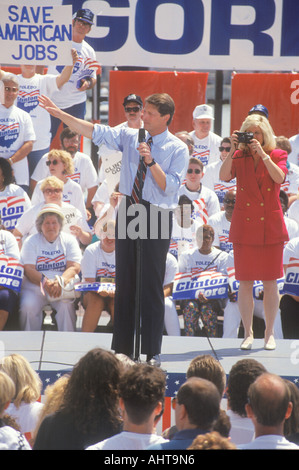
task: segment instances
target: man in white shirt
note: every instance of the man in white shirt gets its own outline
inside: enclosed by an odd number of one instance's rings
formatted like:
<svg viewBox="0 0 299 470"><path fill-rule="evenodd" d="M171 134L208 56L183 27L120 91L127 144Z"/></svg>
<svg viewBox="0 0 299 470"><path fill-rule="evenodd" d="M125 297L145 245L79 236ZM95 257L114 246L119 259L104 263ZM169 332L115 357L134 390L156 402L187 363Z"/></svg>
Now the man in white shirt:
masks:
<svg viewBox="0 0 299 470"><path fill-rule="evenodd" d="M94 20L94 14L88 9L80 9L74 14L72 25L72 48L76 48L79 58L74 67L72 75L68 82L64 84L62 88L53 95L53 100L56 105L68 113L79 118L83 119L85 115L86 109L87 91L93 88L97 82L96 75L100 71L100 67L96 60L96 54L93 48L87 42L85 38L91 30ZM53 140L57 132L60 122L52 116L51 119L52 124L51 131ZM59 74L62 67L50 65L48 69L48 73L53 74Z"/></svg>
<svg viewBox="0 0 299 470"><path fill-rule="evenodd" d="M264 373L256 379L254 383L249 387L248 394L248 402L245 406L248 418L251 418L255 428L255 439L250 443L238 446L241 449L257 449L280 450L299 449L299 446L287 440L284 436L284 422L291 416L292 410L292 404L288 387L282 378L274 374Z"/></svg>
<svg viewBox="0 0 299 470"><path fill-rule="evenodd" d="M161 369L145 364L137 363L130 367L122 376L119 386L119 393L120 399L119 403L122 414L124 431L96 444L88 447L87 450L145 450L148 446L160 443L168 441L156 434L155 428L159 419L163 412L163 407L165 391L165 374Z"/></svg>
<svg viewBox="0 0 299 470"><path fill-rule="evenodd" d="M219 159L219 148L221 141L221 137L211 131L212 123L214 119L212 107L206 104L195 106L193 113L193 124L194 130L190 132L190 134L194 141L194 151L193 156L201 160L205 166Z"/></svg>
<svg viewBox="0 0 299 470"><path fill-rule="evenodd" d="M29 187L29 175L27 155L31 152L36 138L31 118L27 112L18 108L15 104L19 91L19 84L16 75L12 74L5 74L2 79L4 86L4 102L0 106L0 124L1 128L0 141L0 157L8 159L13 169L16 183L28 193Z"/></svg>

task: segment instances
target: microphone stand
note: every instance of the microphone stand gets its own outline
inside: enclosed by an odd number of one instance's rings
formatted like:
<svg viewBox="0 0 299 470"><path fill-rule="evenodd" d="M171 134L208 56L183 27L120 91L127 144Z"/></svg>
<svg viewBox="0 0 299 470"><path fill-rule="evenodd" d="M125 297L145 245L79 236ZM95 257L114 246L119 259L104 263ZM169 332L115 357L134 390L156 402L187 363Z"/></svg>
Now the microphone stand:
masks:
<svg viewBox="0 0 299 470"><path fill-rule="evenodd" d="M137 239L136 262L136 282L135 305L135 337L134 360L136 362L140 362L140 346L141 324L141 298L142 276L142 240L140 234ZM140 155L141 170L139 173L139 203L141 203L143 190L143 184L142 177L143 173L144 159ZM139 143L145 141L145 129L139 129L139 135L138 137ZM142 233L142 231L139 232Z"/></svg>

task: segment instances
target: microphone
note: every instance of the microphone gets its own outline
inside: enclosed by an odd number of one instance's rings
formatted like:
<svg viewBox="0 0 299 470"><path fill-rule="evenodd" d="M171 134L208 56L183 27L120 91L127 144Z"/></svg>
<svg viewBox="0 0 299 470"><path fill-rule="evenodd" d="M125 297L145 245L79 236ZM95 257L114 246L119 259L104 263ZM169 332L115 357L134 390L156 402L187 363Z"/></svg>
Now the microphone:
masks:
<svg viewBox="0 0 299 470"><path fill-rule="evenodd" d="M144 142L145 142L146 138L145 137L145 130L144 128L140 128L139 130L138 137L138 141L139 143Z"/></svg>

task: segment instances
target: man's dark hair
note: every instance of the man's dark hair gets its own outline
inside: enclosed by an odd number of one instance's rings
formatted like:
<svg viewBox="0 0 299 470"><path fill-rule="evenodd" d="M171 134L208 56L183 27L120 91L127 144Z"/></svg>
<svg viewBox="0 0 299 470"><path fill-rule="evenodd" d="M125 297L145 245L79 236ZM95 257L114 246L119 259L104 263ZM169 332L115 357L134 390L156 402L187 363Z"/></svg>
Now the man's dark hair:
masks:
<svg viewBox="0 0 299 470"><path fill-rule="evenodd" d="M123 399L125 408L129 418L132 423L138 425L144 423L149 417L160 401L163 407L165 394L166 378L165 373L159 368L145 364L135 364L126 371L122 376L118 388L119 392L119 396Z"/></svg>

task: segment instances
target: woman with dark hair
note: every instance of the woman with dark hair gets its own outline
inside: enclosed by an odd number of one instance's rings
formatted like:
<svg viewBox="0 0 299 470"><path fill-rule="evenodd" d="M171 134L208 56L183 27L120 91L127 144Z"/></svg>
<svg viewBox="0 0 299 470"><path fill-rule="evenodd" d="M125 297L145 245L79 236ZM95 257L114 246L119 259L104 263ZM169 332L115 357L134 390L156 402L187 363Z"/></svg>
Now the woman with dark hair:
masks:
<svg viewBox="0 0 299 470"><path fill-rule="evenodd" d="M5 229L12 231L14 228L18 219L25 211L31 207L31 202L26 192L19 186L15 182L12 166L7 159L0 157L0 196L1 202L0 215L2 219L2 223Z"/></svg>
<svg viewBox="0 0 299 470"><path fill-rule="evenodd" d="M122 369L122 364L114 354L100 348L95 348L81 358L74 368L67 384L62 405L57 412L44 418L38 432L33 449L38 450L82 450L89 446L120 432L121 428L121 421L118 406L118 385Z"/></svg>

